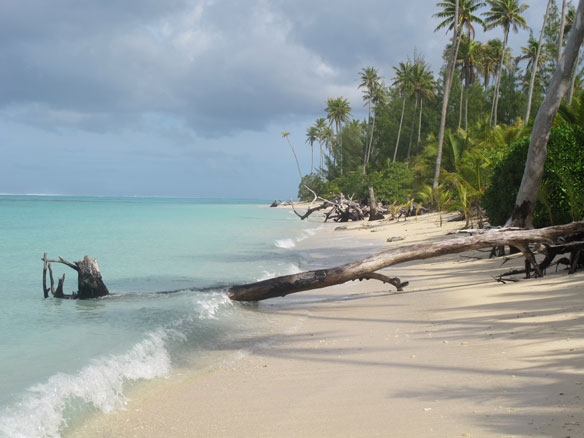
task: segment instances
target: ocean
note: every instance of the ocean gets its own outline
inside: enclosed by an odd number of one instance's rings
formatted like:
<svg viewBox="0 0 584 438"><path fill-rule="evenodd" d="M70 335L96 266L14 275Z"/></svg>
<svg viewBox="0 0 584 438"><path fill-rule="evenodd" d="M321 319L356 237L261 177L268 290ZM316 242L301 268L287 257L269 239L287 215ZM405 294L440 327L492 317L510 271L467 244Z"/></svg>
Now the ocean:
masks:
<svg viewBox="0 0 584 438"><path fill-rule="evenodd" d="M323 245L313 245L313 253L300 249L301 242L310 240L322 223L301 221L290 210L269 208L267 202L232 200L151 198L112 198L2 195L0 204L0 438L60 438L68 427L84 416L108 412L125 407L128 390L141 382L168 378L176 369L208 366L218 351L238 351L283 329L281 319L271 311L273 305L232 303L223 292L226 285L250 282L313 268ZM44 299L42 291L42 256L45 251L50 259L61 256L70 261L80 260L86 254L97 259L110 296L95 300L74 300ZM64 293L76 291L77 274L65 265L53 264L56 278L66 273ZM352 257L339 253L329 261L337 263Z"/></svg>

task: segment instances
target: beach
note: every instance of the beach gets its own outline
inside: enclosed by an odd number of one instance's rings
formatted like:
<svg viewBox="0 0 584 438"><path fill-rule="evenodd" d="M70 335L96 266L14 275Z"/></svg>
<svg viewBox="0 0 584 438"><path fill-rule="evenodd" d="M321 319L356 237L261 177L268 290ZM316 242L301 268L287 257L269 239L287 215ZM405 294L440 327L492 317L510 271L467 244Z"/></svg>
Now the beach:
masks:
<svg viewBox="0 0 584 438"><path fill-rule="evenodd" d="M488 259L488 253L475 251L394 266L381 272L411 282L403 293L376 281L355 282L265 302L272 312L291 322L283 332L259 337L245 353L204 370L185 374L144 390L128 402L124 410L93 417L67 432L66 437L192 437L196 436L311 437L333 436L450 437L580 437L584 435L584 323L584 273L549 272L544 278L498 283L492 277L524 263L519 257ZM353 223L321 232L350 235L345 250L366 254L373 240L389 247L446 238L464 223L444 221L441 228L436 213L403 222Z"/></svg>

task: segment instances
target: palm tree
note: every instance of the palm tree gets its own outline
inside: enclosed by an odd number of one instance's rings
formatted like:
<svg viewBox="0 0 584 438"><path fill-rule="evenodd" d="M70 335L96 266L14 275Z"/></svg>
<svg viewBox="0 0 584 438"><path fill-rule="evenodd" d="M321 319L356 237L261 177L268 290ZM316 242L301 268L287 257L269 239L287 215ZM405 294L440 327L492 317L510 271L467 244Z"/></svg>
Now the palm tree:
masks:
<svg viewBox="0 0 584 438"><path fill-rule="evenodd" d="M570 86L567 98L567 102L569 105L572 101L574 95L574 91L577 74L577 70L581 60L581 52L579 51L575 66L572 74ZM575 17L575 13L576 13L575 9L571 7L568 11L566 15L565 29L565 33L568 34L574 23Z"/></svg>
<svg viewBox="0 0 584 438"><path fill-rule="evenodd" d="M447 72L444 87L444 92L441 113L441 117L436 157L436 163L434 175L433 188L437 190L440 171L446 121L447 108L454 71L456 56L457 58L458 45L462 28L459 18L459 8L460 0L456 0L454 7L454 13L452 16L450 13L452 1L439 3L437 5L449 10L436 14L437 16L448 11L448 15L435 31L442 27L446 26L446 22L451 21L449 26L453 31L451 50L447 67Z"/></svg>
<svg viewBox="0 0 584 438"><path fill-rule="evenodd" d="M409 78L410 80L412 66L411 62L409 61L399 63L399 67L393 67L397 75L393 79L393 84L402 96L402 107L396 143L395 150L394 148L393 162L395 162L397 155L403 122L407 94L410 83Z"/></svg>
<svg viewBox="0 0 584 438"><path fill-rule="evenodd" d="M340 168L341 176L343 173L343 160L342 139L341 130L343 123L346 123L351 115L351 108L348 101L341 96L337 98L329 98L327 101L327 107L324 109L327 114L327 118L332 125L333 121L335 125L336 135L339 142Z"/></svg>
<svg viewBox="0 0 584 438"><path fill-rule="evenodd" d="M485 43L480 45L478 64L478 68L483 76L483 81L485 92L487 91L492 73L495 71L502 52L502 42L498 39L492 39Z"/></svg>
<svg viewBox="0 0 584 438"><path fill-rule="evenodd" d="M297 156L291 142L290 141L289 137L290 133L289 131L284 131L283 133L282 131L282 136L287 139L288 144L289 144L293 154L296 161L297 166L299 174L300 180L302 180L302 174L300 166L298 160Z"/></svg>
<svg viewBox="0 0 584 438"><path fill-rule="evenodd" d="M366 175L366 170L371 154L373 133L375 127L376 109L379 104L385 100L385 86L382 82L382 78L378 74L377 70L373 67L362 68L361 77L362 82L361 82L358 88L365 88L363 98L368 108L368 123L371 127L369 134L369 140L364 150L363 171L363 175ZM372 105L374 109L373 120L371 119Z"/></svg>
<svg viewBox="0 0 584 438"><path fill-rule="evenodd" d="M320 156L319 167L322 173L323 167L323 142L328 148L328 144L325 141L325 131L327 127L325 118L318 118L315 122L315 126L317 133L317 139L319 143Z"/></svg>
<svg viewBox="0 0 584 438"><path fill-rule="evenodd" d="M520 28L527 28L526 20L521 15L529 6L526 4L519 5L518 0L486 0L491 8L482 14L487 18L484 20L489 30L499 26L503 27L504 35L502 51L504 54L507 46L509 31L512 29L515 33ZM503 58L501 58L496 76L495 91L493 99L493 103L491 113L491 120L494 127L497 123L497 114L499 95L499 90L502 73L503 62Z"/></svg>
<svg viewBox="0 0 584 438"><path fill-rule="evenodd" d="M424 98L426 100L432 100L435 96L436 83L433 74L428 65L424 64L421 64L420 70L415 77L416 79L413 85L415 94L419 100L419 108L418 129L416 145L416 151L418 148L420 143L421 135L422 115ZM410 157L410 150L408 150L408 160Z"/></svg>
<svg viewBox="0 0 584 438"><path fill-rule="evenodd" d="M464 93L466 102L464 108L465 130L468 130L468 100L469 88L474 82L476 77L475 72L479 57L479 53L481 49L481 43L467 37L463 36L459 50L457 61L461 68L461 78L465 86L461 88L461 102L459 110L459 129L462 124L463 104L463 91Z"/></svg>
<svg viewBox="0 0 584 438"><path fill-rule="evenodd" d="M459 0L458 5L458 17L459 25L467 31L467 36L474 38L475 34L474 24L476 23L484 26L483 20L477 15L475 15L475 12L482 7L485 6L485 2L481 0ZM452 31L454 27L456 11L456 5L454 0L448 0L437 3L439 4L436 5L444 9L443 10L433 15L444 20L436 27L435 31L446 28L450 31Z"/></svg>
<svg viewBox="0 0 584 438"><path fill-rule="evenodd" d="M318 130L316 126L310 126L306 131L306 143L310 144L311 150L311 174L313 174L314 160L314 153L313 146L314 142L318 140Z"/></svg>
<svg viewBox="0 0 584 438"><path fill-rule="evenodd" d="M549 15L551 5L553 0L549 0L546 8L546 12L544 18L540 34L539 40L536 45L535 56L534 58L530 59L531 67L531 73L526 110L524 118L525 123L528 124L530 115L533 93L534 86L538 68L539 66L539 59L542 43L543 36ZM531 52L533 52L533 37L530 36L530 39L528 43L528 47L531 47ZM525 53L523 46L522 48L522 52ZM528 62L528 69L530 66Z"/></svg>

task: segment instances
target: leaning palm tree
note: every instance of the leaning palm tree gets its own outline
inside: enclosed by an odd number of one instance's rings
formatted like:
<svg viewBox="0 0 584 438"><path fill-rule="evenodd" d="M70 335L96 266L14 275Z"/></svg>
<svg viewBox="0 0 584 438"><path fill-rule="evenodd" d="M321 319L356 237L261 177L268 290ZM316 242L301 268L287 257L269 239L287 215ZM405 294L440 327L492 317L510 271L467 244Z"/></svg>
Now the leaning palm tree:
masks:
<svg viewBox="0 0 584 438"><path fill-rule="evenodd" d="M282 131L282 136L287 139L288 144L289 144L295 159L297 166L299 174L300 180L302 180L302 174L301 169L299 164L298 159L293 146L289 138L290 132L288 131L284 131L283 133Z"/></svg>
<svg viewBox="0 0 584 438"><path fill-rule="evenodd" d="M393 84L399 92L402 98L402 107L399 126L398 129L396 144L393 157L393 162L395 162L399 145L403 123L404 114L407 95L409 90L412 65L410 61L409 61L399 63L399 67L393 67L397 75L393 79Z"/></svg>
<svg viewBox="0 0 584 438"><path fill-rule="evenodd" d="M348 121L351 115L351 108L348 101L341 96L337 98L329 98L327 101L327 107L324 109L327 114L327 118L332 125L333 121L335 125L336 135L339 142L340 172L342 176L343 172L343 161L342 138L341 131L342 125Z"/></svg>
<svg viewBox="0 0 584 438"><path fill-rule="evenodd" d="M366 169L371 157L373 150L373 135L375 127L376 118L379 107L385 104L387 100L387 88L384 82L380 81L370 92L369 98L371 99L373 116L372 119L371 128L369 134L369 140L365 151L363 171L364 176L366 173Z"/></svg>
<svg viewBox="0 0 584 438"><path fill-rule="evenodd" d="M506 49L510 30L517 32L519 28L527 28L526 19L520 15L528 8L528 4L518 4L519 0L487 0L491 9L483 13L488 30L501 26L503 29L504 35L502 51L504 54ZM499 95L499 90L502 73L503 61L502 57L496 75L495 90L491 112L491 120L494 127L497 123L497 114Z"/></svg>
<svg viewBox="0 0 584 438"><path fill-rule="evenodd" d="M314 142L318 140L318 129L314 126L310 126L306 131L306 143L310 144L311 150L311 174L313 174L314 168L314 147L313 149Z"/></svg>
<svg viewBox="0 0 584 438"><path fill-rule="evenodd" d="M547 5L545 14L538 42L537 43L534 58L530 59L531 66L530 66L528 62L528 68L531 67L531 71L530 83L528 91L528 96L527 101L526 112L524 118L525 123L528 124L530 115L533 93L534 86L538 68L543 36L549 15L551 5L553 0L549 0ZM528 42L530 50L533 55L533 44L534 40L532 36ZM522 52L525 53L523 46L522 48Z"/></svg>

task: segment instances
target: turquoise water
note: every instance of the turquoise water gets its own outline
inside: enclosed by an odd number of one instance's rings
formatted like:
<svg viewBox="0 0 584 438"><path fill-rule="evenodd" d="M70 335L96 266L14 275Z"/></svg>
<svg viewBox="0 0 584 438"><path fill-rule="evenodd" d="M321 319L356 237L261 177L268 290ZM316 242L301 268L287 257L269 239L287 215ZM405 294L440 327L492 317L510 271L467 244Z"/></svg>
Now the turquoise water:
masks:
<svg viewBox="0 0 584 438"><path fill-rule="evenodd" d="M168 376L175 366L192 366L197 357L229 341L233 333L254 333L259 330L268 330L273 321L261 307L232 304L221 291L224 286L295 272L302 268L306 255L295 250L295 244L313 233L318 224L299 221L289 210L268 208L256 202L215 200L134 198L83 198L40 196L0 196L0 437L59 437L68 423L87 411L107 412L123 405L127 388L135 382ZM79 260L86 254L98 259L101 272L112 295L100 300L74 301L42 298L42 256L45 251L52 258L63 257L71 261ZM53 264L56 276L66 273L65 294L76 290L76 273L63 265Z"/></svg>

